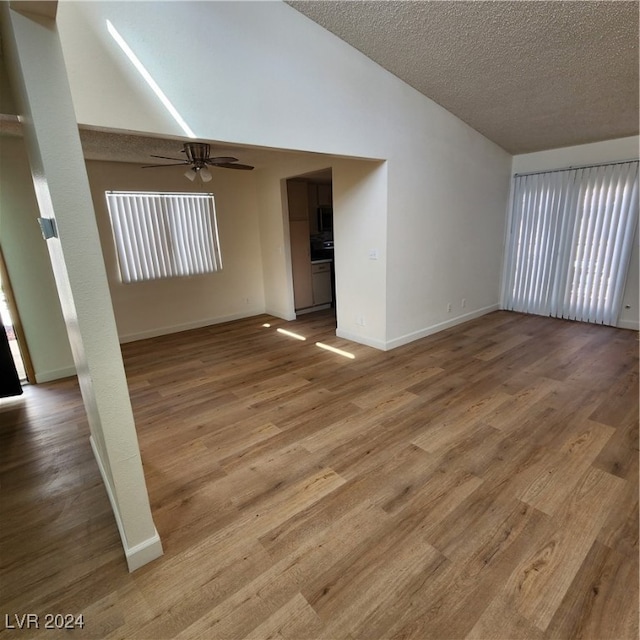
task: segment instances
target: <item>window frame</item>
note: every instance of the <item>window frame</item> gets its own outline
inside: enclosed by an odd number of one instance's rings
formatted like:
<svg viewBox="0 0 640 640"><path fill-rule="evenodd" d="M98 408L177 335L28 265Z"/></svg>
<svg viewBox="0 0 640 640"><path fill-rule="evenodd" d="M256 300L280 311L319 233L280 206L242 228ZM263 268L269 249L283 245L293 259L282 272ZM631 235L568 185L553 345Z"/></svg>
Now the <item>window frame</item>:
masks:
<svg viewBox="0 0 640 640"><path fill-rule="evenodd" d="M214 273L223 269L214 194L210 193L143 191L115 191L107 190L105 194L116 254L120 280L124 285L180 277L187 277Z"/></svg>

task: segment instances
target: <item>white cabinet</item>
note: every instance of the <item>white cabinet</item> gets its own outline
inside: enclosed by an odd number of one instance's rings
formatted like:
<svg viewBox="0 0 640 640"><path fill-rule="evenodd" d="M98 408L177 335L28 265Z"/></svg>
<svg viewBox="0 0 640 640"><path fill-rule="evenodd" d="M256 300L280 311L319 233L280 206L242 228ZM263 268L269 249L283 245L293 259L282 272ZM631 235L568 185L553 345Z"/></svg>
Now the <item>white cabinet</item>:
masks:
<svg viewBox="0 0 640 640"><path fill-rule="evenodd" d="M313 304L316 305L328 304L332 302L331 263L327 263L311 264L312 278Z"/></svg>

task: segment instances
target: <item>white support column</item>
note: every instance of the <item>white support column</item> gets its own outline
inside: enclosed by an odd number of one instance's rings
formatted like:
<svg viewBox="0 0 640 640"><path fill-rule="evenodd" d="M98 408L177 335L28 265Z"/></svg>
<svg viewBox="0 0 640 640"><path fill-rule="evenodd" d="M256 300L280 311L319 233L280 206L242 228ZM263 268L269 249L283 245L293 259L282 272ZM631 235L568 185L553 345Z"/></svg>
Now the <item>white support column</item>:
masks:
<svg viewBox="0 0 640 640"><path fill-rule="evenodd" d="M41 217L54 219L58 235L47 242L91 432L90 440L108 492L120 533L130 572L163 554L162 546L152 519L131 406L86 170L65 66L55 21L49 10L38 12L38 2L17 4L2 2L2 35L8 70L19 107ZM16 9L30 10L21 14ZM55 3L44 2L50 8Z"/></svg>

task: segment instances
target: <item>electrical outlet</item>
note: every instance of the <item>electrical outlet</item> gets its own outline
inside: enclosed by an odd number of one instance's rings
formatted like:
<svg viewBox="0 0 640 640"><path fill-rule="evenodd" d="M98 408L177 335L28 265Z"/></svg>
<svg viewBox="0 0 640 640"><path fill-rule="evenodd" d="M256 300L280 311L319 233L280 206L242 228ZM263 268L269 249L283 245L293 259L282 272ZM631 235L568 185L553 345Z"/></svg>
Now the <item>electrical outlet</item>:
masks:
<svg viewBox="0 0 640 640"><path fill-rule="evenodd" d="M365 326L365 322L364 317L363 315L358 315L356 318L356 324L359 326Z"/></svg>
<svg viewBox="0 0 640 640"><path fill-rule="evenodd" d="M461 308L466 308L466 298L462 298L461 301Z"/></svg>
<svg viewBox="0 0 640 640"><path fill-rule="evenodd" d="M377 248L373 248L369 250L369 259L372 260L378 260L379 255L378 250Z"/></svg>
<svg viewBox="0 0 640 640"><path fill-rule="evenodd" d="M452 305L453 304L449 303L447 305L447 312L449 312L449 314L452 310Z"/></svg>

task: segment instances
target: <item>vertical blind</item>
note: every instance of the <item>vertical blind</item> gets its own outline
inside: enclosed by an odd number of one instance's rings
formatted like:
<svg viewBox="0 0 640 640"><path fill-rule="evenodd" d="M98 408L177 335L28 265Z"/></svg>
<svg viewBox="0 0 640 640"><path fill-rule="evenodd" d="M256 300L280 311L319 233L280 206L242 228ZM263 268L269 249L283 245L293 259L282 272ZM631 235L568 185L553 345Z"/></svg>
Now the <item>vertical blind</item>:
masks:
<svg viewBox="0 0 640 640"><path fill-rule="evenodd" d="M127 283L164 278L215 272L222 268L213 194L182 193L116 192L111 191L106 193L107 202L113 230L122 281Z"/></svg>
<svg viewBox="0 0 640 640"><path fill-rule="evenodd" d="M503 295L504 308L511 310L610 325L615 325L619 315L638 216L638 160L608 165L515 176Z"/></svg>

